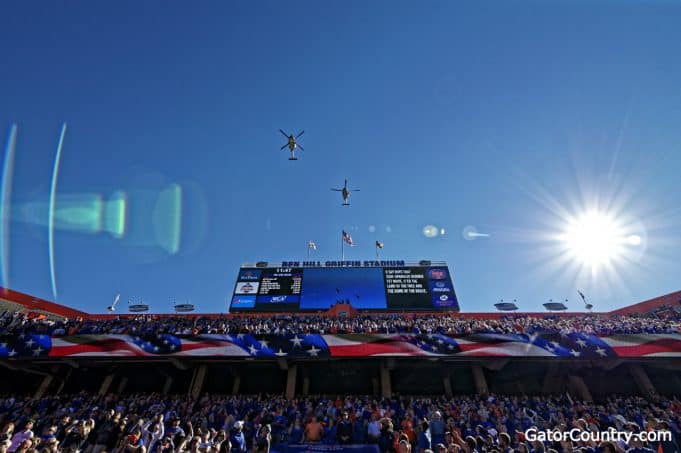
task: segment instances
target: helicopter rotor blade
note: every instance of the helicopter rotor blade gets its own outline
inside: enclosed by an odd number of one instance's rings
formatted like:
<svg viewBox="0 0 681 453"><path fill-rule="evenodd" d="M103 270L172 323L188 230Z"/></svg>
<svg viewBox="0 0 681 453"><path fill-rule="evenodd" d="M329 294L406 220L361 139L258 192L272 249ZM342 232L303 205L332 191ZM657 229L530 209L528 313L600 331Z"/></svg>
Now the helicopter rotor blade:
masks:
<svg viewBox="0 0 681 453"><path fill-rule="evenodd" d="M289 136L289 135L286 134L283 130L279 129L280 133L286 137L288 140Z"/></svg>
<svg viewBox="0 0 681 453"><path fill-rule="evenodd" d="M288 145L289 144L284 144L280 149L280 150L284 150Z"/></svg>
<svg viewBox="0 0 681 453"><path fill-rule="evenodd" d="M329 190L336 191L342 192L343 189L333 188L332 188Z"/></svg>
<svg viewBox="0 0 681 453"><path fill-rule="evenodd" d="M304 151L305 150L300 144L296 143L297 148L299 148L299 149Z"/></svg>
<svg viewBox="0 0 681 453"><path fill-rule="evenodd" d="M303 135L305 131L304 130L300 132L295 138L298 138Z"/></svg>

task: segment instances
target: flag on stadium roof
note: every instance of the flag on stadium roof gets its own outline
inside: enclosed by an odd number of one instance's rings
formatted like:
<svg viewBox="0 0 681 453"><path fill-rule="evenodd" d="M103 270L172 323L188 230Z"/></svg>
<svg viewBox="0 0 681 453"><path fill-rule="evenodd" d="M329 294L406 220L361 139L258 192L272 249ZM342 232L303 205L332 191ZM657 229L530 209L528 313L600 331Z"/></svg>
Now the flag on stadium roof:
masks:
<svg viewBox="0 0 681 453"><path fill-rule="evenodd" d="M348 232L347 233L344 229L342 232L342 240L347 243L351 246L354 246L353 240L352 239Z"/></svg>
<svg viewBox="0 0 681 453"><path fill-rule="evenodd" d="M376 243L376 247L380 249L383 249L384 247L384 243L380 241L377 240Z"/></svg>
<svg viewBox="0 0 681 453"><path fill-rule="evenodd" d="M316 244L312 241L309 241L308 246L309 249L316 250L317 248Z"/></svg>

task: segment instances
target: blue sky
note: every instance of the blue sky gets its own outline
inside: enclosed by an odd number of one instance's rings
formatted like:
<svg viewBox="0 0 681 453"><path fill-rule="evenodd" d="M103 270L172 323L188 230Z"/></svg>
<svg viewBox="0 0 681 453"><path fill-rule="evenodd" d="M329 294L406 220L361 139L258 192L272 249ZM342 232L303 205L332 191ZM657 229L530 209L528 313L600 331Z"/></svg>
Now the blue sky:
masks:
<svg viewBox="0 0 681 453"><path fill-rule="evenodd" d="M55 234L57 301L90 311L102 311L119 292L123 301L144 299L156 311L170 311L173 300L194 302L201 311L225 311L241 262L304 259L308 239L317 242L316 259L338 259L341 229L349 230L358 245L345 255L350 259L373 259L375 239L385 242L384 258L447 260L463 311L487 310L497 300L517 298L522 309L537 309L543 301L569 299L569 307L579 309L578 288L600 309L609 309L681 289L681 191L678 184L681 164L681 2L673 1L334 2L120 2L110 3L75 1L58 3L23 2L6 4L0 17L0 122L5 140L13 123L18 129L11 198L13 213L30 203L47 204L57 140L62 122L67 124L56 197L127 193L133 225L124 237L59 230ZM597 201L612 210L643 243L608 270L584 274L560 253L560 244L551 238L565 227L558 212L578 216ZM46 226L23 222L13 214L7 250L9 287L52 300ZM161 222L142 201L173 184L183 188L182 233L177 254L151 245ZM278 129L294 132L305 129L299 161L289 162ZM328 190L347 180L362 191L351 196L351 207L342 208L339 195ZM460 232L470 224L491 236L467 242ZM444 229L445 235L427 239L421 231L429 223Z"/></svg>

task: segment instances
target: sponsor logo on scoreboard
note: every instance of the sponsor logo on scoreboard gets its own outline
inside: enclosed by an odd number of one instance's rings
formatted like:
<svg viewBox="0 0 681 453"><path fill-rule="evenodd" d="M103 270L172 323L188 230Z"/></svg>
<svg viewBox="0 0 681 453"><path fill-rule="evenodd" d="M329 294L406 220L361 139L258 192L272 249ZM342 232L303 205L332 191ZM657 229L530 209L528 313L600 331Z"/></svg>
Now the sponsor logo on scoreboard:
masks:
<svg viewBox="0 0 681 453"><path fill-rule="evenodd" d="M256 297L255 295L236 295L232 298L231 307L232 309L253 308L255 307Z"/></svg>
<svg viewBox="0 0 681 453"><path fill-rule="evenodd" d="M430 289L431 287L431 292L436 293L449 293L453 292L453 288L447 282L443 281L434 281L436 282L431 282Z"/></svg>
<svg viewBox="0 0 681 453"><path fill-rule="evenodd" d="M292 303L298 304L300 300L300 296L296 295L260 295L256 298L258 303L271 303L276 304L280 303L285 304L294 304Z"/></svg>
<svg viewBox="0 0 681 453"><path fill-rule="evenodd" d="M433 307L453 307L457 305L456 299L454 295L450 293L438 294L440 295L434 294L433 297Z"/></svg>
<svg viewBox="0 0 681 453"><path fill-rule="evenodd" d="M259 283L255 282L254 283L248 282L238 282L236 288L235 293L240 295L245 294L257 294Z"/></svg>
<svg viewBox="0 0 681 453"><path fill-rule="evenodd" d="M434 280L444 280L448 278L448 273L446 269L442 268L432 268L428 270L428 278Z"/></svg>
<svg viewBox="0 0 681 453"><path fill-rule="evenodd" d="M257 269L243 269L239 272L238 281L259 281L260 276L261 274L261 270Z"/></svg>

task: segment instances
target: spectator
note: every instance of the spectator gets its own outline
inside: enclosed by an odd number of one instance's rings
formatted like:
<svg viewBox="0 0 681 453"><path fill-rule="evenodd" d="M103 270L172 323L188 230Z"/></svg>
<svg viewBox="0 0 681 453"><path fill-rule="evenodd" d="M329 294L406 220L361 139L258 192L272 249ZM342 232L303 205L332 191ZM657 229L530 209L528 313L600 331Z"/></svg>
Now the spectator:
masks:
<svg viewBox="0 0 681 453"><path fill-rule="evenodd" d="M342 414L342 417L337 427L337 442L340 444L350 444L352 441L352 435L353 429L351 421L350 421L348 412L344 411Z"/></svg>
<svg viewBox="0 0 681 453"><path fill-rule="evenodd" d="M15 434L12 438L11 444L8 449L8 452L12 453L18 450L21 444L26 440L34 439L34 434L32 430L34 424L34 420L28 420L25 424L23 429Z"/></svg>
<svg viewBox="0 0 681 453"><path fill-rule="evenodd" d="M271 445L271 427L268 423L260 428L256 437L254 448L254 453L269 453Z"/></svg>
<svg viewBox="0 0 681 453"><path fill-rule="evenodd" d="M423 453L427 450L431 450L432 446L431 438L432 440L430 429L430 425L428 421L424 419L421 424L421 430L418 436L418 452Z"/></svg>
<svg viewBox="0 0 681 453"><path fill-rule="evenodd" d="M9 440L11 445L11 441L13 434L15 426L13 422L7 422L0 432L0 442L8 441Z"/></svg>
<svg viewBox="0 0 681 453"><path fill-rule="evenodd" d="M304 433L304 441L309 442L321 442L323 435L323 429L322 424L318 422L317 417L312 417L311 421L306 425Z"/></svg>
<svg viewBox="0 0 681 453"><path fill-rule="evenodd" d="M134 427L132 431L125 440L124 445L124 452L131 453L146 453L146 448L142 436L142 432L140 428Z"/></svg>
<svg viewBox="0 0 681 453"><path fill-rule="evenodd" d="M445 424L442 418L440 411L435 411L432 418L430 422L430 430L432 438L432 444L436 445L439 444L443 444L444 442Z"/></svg>
<svg viewBox="0 0 681 453"><path fill-rule="evenodd" d="M288 432L288 439L289 443L294 444L298 444L303 442L304 430L301 424L301 421L299 417L296 417L294 424L291 425Z"/></svg>
<svg viewBox="0 0 681 453"><path fill-rule="evenodd" d="M233 426L230 436L230 441L232 448L232 453L242 453L247 451L247 446L245 437L243 432L244 422L242 421L236 421Z"/></svg>
<svg viewBox="0 0 681 453"><path fill-rule="evenodd" d="M324 444L335 444L337 437L337 428L333 418L329 418L324 428L323 441Z"/></svg>
<svg viewBox="0 0 681 453"><path fill-rule="evenodd" d="M391 452L395 452L394 444L395 440L393 425L391 419L386 417L379 421L380 429L380 435L378 443L379 444L379 448L382 453Z"/></svg>
<svg viewBox="0 0 681 453"><path fill-rule="evenodd" d="M371 414L369 424L368 422L367 430L368 438L370 443L377 443L381 433L381 428L376 414Z"/></svg>

